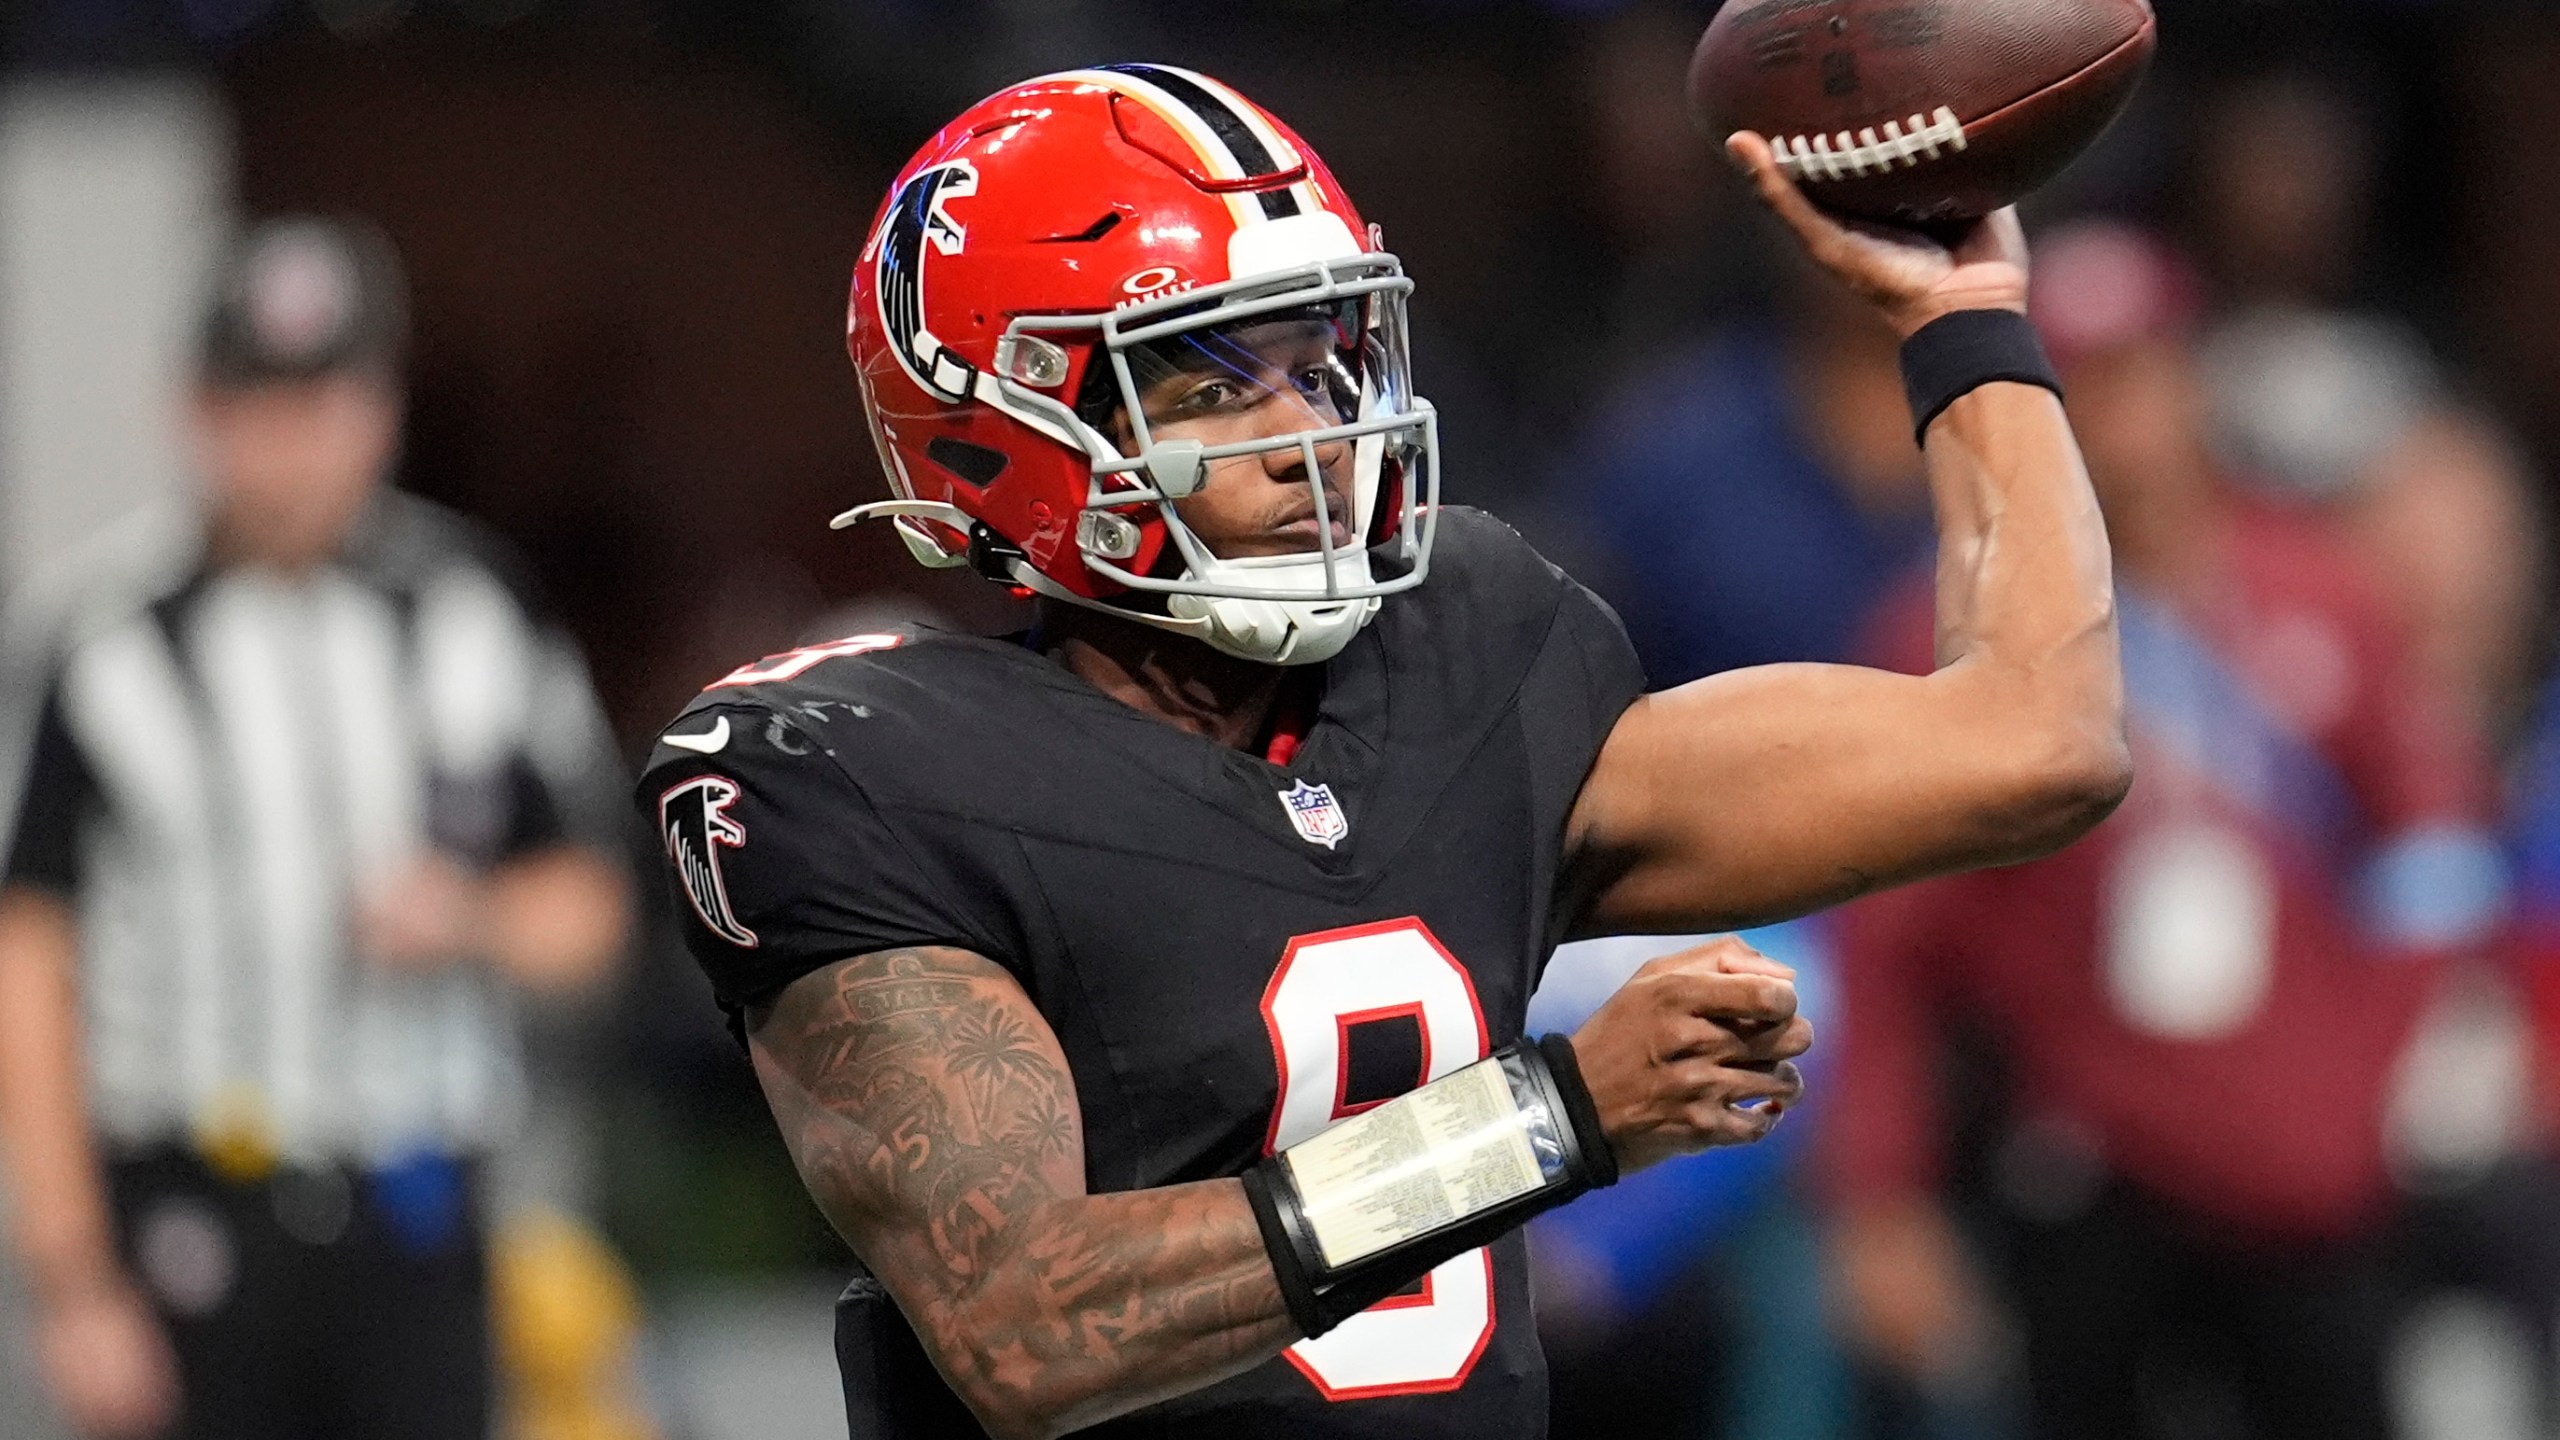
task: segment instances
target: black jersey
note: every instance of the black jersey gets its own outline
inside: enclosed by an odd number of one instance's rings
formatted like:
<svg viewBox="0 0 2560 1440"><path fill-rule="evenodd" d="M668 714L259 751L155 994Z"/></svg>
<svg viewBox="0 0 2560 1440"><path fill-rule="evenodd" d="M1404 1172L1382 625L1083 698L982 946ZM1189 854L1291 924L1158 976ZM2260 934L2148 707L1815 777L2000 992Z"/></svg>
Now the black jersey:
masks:
<svg viewBox="0 0 2560 1440"><path fill-rule="evenodd" d="M1568 812L1604 738L1643 682L1617 617L1495 519L1454 508L1443 514L1429 583L1386 602L1373 624L1327 667L1319 715L1285 767L1186 732L1114 700L1022 644L917 631L858 637L751 665L703 694L657 748L638 798L666 837L692 947L732 1010L845 956L925 943L968 947L1010 970L1057 1033L1083 1109L1088 1187L1097 1194L1238 1175L1265 1154L1517 1039L1533 985L1580 899L1560 855ZM1423 1285L1248 1373L1096 1428L1096 1436L1530 1437L1544 1434L1547 1398L1518 1234L1440 1266ZM838 1310L854 1436L973 1433L877 1284L857 1282Z"/></svg>

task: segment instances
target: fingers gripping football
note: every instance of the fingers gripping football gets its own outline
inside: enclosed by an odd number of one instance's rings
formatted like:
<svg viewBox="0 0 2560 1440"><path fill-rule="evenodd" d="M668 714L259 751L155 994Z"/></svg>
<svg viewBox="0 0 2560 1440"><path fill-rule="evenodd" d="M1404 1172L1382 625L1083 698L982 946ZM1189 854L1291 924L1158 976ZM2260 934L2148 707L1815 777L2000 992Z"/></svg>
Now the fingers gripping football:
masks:
<svg viewBox="0 0 2560 1440"><path fill-rule="evenodd" d="M1812 1046L1812 1026L1797 1012L1792 970L1727 937L1644 965L1573 1037L1577 1058L1622 1170L1631 1171L1680 1154L1756 1141L1768 1134L1802 1093L1802 1078L1792 1061Z"/></svg>
<svg viewBox="0 0 2560 1440"><path fill-rule="evenodd" d="M1928 232L1841 217L1817 207L1782 169L1765 138L1745 130L1728 138L1728 156L1750 181L1759 199L1794 236L1809 258L1873 305L1901 336L1908 337L1934 319L1957 310L2003 308L2023 312L2027 301L2027 246L2015 209L2004 209L1948 232Z"/></svg>

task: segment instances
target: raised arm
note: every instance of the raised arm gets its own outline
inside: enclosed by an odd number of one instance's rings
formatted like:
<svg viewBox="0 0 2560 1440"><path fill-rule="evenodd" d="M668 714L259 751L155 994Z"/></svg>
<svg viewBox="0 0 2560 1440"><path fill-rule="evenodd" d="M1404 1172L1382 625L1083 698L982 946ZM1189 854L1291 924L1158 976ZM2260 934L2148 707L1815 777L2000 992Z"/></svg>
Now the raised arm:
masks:
<svg viewBox="0 0 2560 1440"><path fill-rule="evenodd" d="M1571 843L1602 880L1577 927L1582 933L1721 929L1799 913L1932 873L2030 859L2068 843L2110 812L2130 784L2107 538L2074 441L2055 396L2031 385L1992 382L1956 401L1928 429L1924 447L1938 530L1938 670L1922 678L1846 666L1779 665L1732 672L1644 698L1626 712L1608 739L1573 813ZM1733 157L1815 261L1865 296L1904 337L1959 309L2025 309L2027 252L2013 212L1977 223L1949 249L1917 234L1843 225L1814 208L1776 168L1765 141L1735 136Z"/></svg>
<svg viewBox="0 0 2560 1440"><path fill-rule="evenodd" d="M853 958L800 979L752 1018L750 1042L756 1070L804 1180L830 1220L893 1295L947 1381L995 1437L1058 1435L1214 1382L1270 1357L1296 1338L1241 1182L1233 1179L1099 1196L1085 1193L1083 1140L1074 1082L1053 1033L1014 981L995 964L962 949L916 947Z"/></svg>

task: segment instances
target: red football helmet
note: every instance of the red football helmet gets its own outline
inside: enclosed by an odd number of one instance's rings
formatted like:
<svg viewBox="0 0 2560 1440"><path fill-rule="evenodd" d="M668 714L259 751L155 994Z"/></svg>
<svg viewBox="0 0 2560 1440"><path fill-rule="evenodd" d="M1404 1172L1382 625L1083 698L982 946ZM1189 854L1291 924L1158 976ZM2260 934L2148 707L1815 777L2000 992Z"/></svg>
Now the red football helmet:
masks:
<svg viewBox="0 0 2560 1440"><path fill-rule="evenodd" d="M1438 483L1436 412L1410 392L1405 277L1320 160L1280 121L1215 80L1168 66L1128 65L1061 73L1014 86L976 105L935 136L897 177L855 270L848 342L894 499L847 512L836 524L889 515L923 564L962 565L1063 601L1109 610L1265 663L1313 663L1339 653L1384 597L1425 579ZM1321 362L1289 377L1308 427L1227 444L1155 436L1140 398L1153 377L1225 366L1266 395L1283 394L1251 354L1255 334L1284 322L1315 337ZM1316 549L1303 554L1221 560L1174 513L1222 459L1296 449L1316 506ZM1331 500L1318 448L1348 446L1350 481ZM1334 503L1347 505L1351 543L1336 544Z"/></svg>

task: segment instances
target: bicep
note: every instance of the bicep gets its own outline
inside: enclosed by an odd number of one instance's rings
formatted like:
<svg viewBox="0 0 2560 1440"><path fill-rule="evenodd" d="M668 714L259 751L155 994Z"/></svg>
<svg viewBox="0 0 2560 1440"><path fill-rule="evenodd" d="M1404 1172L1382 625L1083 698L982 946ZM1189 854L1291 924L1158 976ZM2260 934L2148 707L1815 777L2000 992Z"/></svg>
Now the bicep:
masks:
<svg viewBox="0 0 2560 1440"><path fill-rule="evenodd" d="M750 1049L758 1076L803 1179L833 1224L898 1298L912 1309L986 1279L1010 1225L1049 1199L1083 1193L1083 1144L1073 1080L1055 1035L1010 974L976 953L951 947L913 947L854 957L804 976L751 1013Z"/></svg>
<svg viewBox="0 0 2560 1440"><path fill-rule="evenodd" d="M1639 700L1614 726L1573 811L1570 844L1607 878L1574 928L1580 934L1733 928L1810 912L1877 888L1945 871L2024 858L2054 825L2042 811L2068 799L2037 779L2058 769L2053 737L2034 726L2005 724L1978 695L1967 658L1923 677L1843 665L1774 665L1725 673Z"/></svg>

